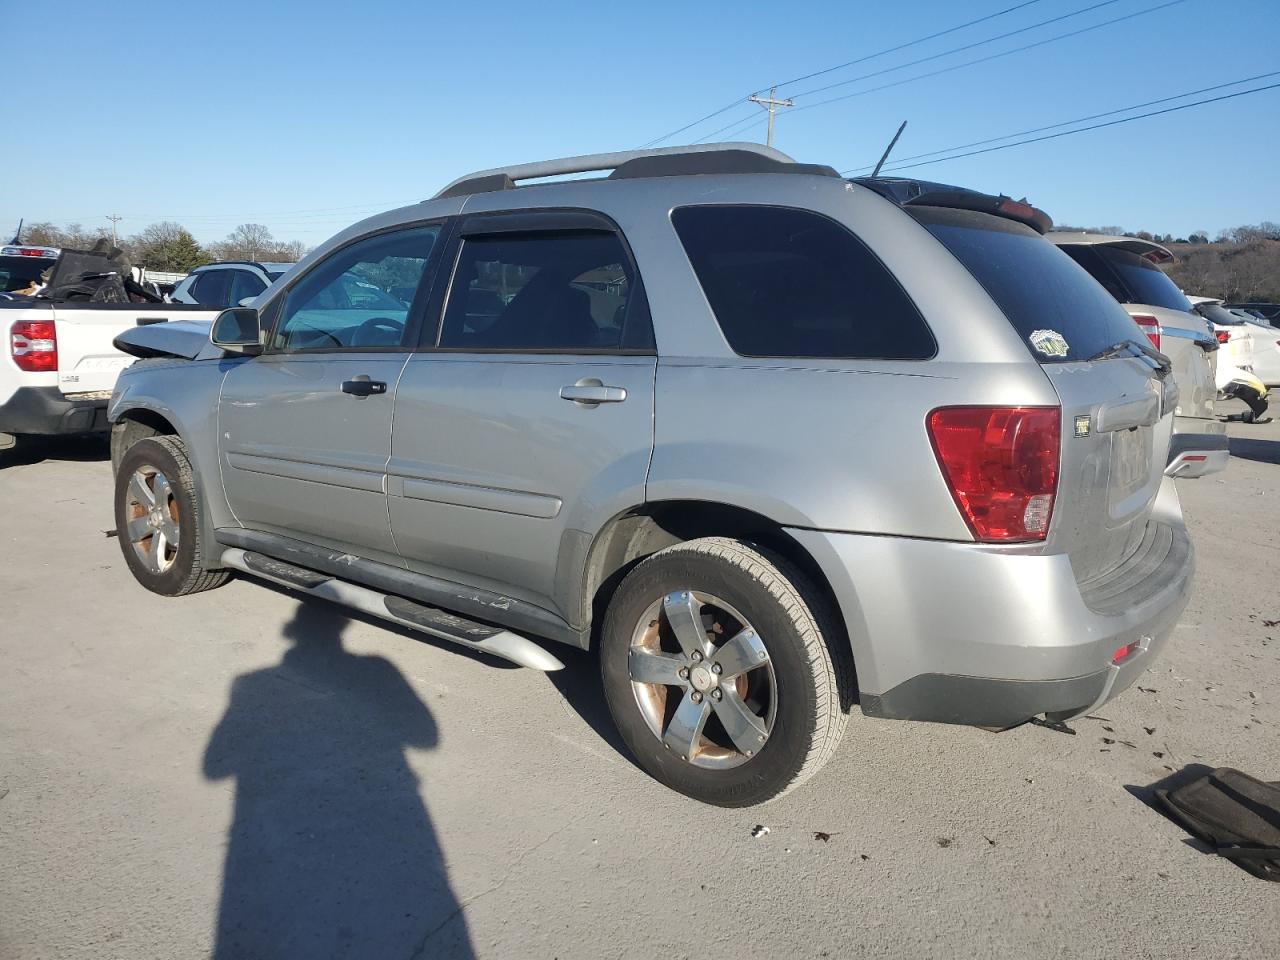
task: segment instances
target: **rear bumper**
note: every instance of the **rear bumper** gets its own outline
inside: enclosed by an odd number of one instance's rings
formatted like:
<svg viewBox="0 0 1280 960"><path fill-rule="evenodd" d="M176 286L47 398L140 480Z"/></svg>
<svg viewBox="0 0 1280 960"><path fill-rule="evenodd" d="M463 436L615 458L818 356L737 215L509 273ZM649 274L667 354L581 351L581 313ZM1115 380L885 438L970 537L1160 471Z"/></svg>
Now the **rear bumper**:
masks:
<svg viewBox="0 0 1280 960"><path fill-rule="evenodd" d="M1197 478L1225 469L1229 460L1229 445L1224 423L1196 420L1194 429L1201 432L1176 432L1172 435L1169 451L1168 464L1164 472L1168 477Z"/></svg>
<svg viewBox="0 0 1280 960"><path fill-rule="evenodd" d="M964 724L999 729L1015 726L1043 713L1061 720L1086 713L1122 692L1154 661L1190 597L1195 556L1179 515L1171 479L1161 497L1175 515L1155 517L1142 547L1117 570L1081 588L1065 555L1040 555L984 545L796 530L790 531L822 567L837 597L853 649L862 711L871 716ZM1118 665L1111 661L1115 651L1134 643L1135 650Z"/></svg>
<svg viewBox="0 0 1280 960"><path fill-rule="evenodd" d="M0 433L19 435L47 435L104 432L110 428L105 415L109 397L105 394L84 399L64 396L56 386L17 388L6 402L0 403Z"/></svg>

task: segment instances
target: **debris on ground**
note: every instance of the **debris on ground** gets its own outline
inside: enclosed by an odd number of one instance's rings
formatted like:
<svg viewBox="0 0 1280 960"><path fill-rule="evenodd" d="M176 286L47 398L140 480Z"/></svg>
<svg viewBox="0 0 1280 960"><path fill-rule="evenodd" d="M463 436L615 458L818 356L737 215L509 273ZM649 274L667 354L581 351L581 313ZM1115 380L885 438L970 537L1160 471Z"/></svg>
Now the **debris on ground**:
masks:
<svg viewBox="0 0 1280 960"><path fill-rule="evenodd" d="M864 854L860 854L860 858L862 861L866 861L870 860L870 859L869 855Z"/></svg>
<svg viewBox="0 0 1280 960"><path fill-rule="evenodd" d="M1156 731L1156 727L1148 727L1144 726L1143 728L1148 735L1153 735Z"/></svg>
<svg viewBox="0 0 1280 960"><path fill-rule="evenodd" d="M110 530L104 530L103 533L106 538L112 538L118 536L118 532L115 528Z"/></svg>
<svg viewBox="0 0 1280 960"><path fill-rule="evenodd" d="M758 824L752 828L751 833L752 838L756 838L757 839L771 833L769 826Z"/></svg>
<svg viewBox="0 0 1280 960"><path fill-rule="evenodd" d="M946 837L938 837L936 841L939 847L944 848L951 846L954 838Z"/></svg>
<svg viewBox="0 0 1280 960"><path fill-rule="evenodd" d="M997 841L985 835L983 835L984 840L991 846L997 846Z"/></svg>
<svg viewBox="0 0 1280 960"><path fill-rule="evenodd" d="M814 831L813 836L815 841L828 842L834 834L821 831Z"/></svg>
<svg viewBox="0 0 1280 960"><path fill-rule="evenodd" d="M1269 628L1274 627L1280 625L1280 619L1270 620L1265 620L1265 618L1262 622L1264 626Z"/></svg>

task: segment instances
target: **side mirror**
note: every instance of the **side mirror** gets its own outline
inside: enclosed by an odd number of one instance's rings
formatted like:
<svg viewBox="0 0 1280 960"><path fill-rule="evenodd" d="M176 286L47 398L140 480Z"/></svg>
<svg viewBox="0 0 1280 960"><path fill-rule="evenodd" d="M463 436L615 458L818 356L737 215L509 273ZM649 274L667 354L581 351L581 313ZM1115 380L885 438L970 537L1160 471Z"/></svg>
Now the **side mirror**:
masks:
<svg viewBox="0 0 1280 960"><path fill-rule="evenodd" d="M224 309L215 319L210 331L210 339L213 344L227 352L252 356L262 352L260 316L256 309L244 307Z"/></svg>

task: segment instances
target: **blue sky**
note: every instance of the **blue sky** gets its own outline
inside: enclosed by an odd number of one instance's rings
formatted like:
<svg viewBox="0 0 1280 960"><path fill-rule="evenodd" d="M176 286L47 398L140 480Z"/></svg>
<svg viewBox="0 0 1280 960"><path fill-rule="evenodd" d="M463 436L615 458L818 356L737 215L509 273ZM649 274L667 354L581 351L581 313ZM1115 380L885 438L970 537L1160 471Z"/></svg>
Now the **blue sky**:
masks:
<svg viewBox="0 0 1280 960"><path fill-rule="evenodd" d="M0 132L0 232L21 218L96 225L115 212L126 235L159 218L182 221L202 240L219 239L240 222L264 222L278 238L316 243L368 213L424 198L462 172L501 164L636 146L762 88L1017 5L1019 0L779 3L512 3L350 2L63 3L43 6L0 0L9 96L26 107L10 109ZM1035 49L778 118L775 144L799 159L846 168L873 163L901 119L910 123L895 153L903 157L1097 113L1280 69L1280 3L1275 0L1186 0L1164 9ZM1029 198L1064 223L1143 228L1180 235L1280 217L1280 89L1155 118L917 169L911 174ZM881 70L1092 6L1100 0L1038 0L1011 14L778 91L785 95ZM1096 10L958 54L798 99L797 106L899 80L1153 7L1163 0L1114 0ZM735 119L759 115L737 138L763 140L763 112L745 103L665 144L696 139ZM1217 92L1279 82L1279 76Z"/></svg>

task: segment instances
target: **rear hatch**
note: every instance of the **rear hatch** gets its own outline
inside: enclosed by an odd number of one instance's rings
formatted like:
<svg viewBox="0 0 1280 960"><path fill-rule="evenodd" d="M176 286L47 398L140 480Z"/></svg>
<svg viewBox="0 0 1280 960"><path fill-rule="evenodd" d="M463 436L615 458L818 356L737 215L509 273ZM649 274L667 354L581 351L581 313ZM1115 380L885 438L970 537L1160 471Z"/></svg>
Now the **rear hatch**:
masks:
<svg viewBox="0 0 1280 960"><path fill-rule="evenodd" d="M923 205L924 197L904 207L974 275L1017 331L1054 386L1061 402L1061 456L1057 491L1045 546L1048 551L1068 554L1078 582L1091 581L1115 569L1138 549L1144 538L1166 465L1175 393L1167 359L1155 352L1138 326L1107 291L1027 223L981 211Z"/></svg>

